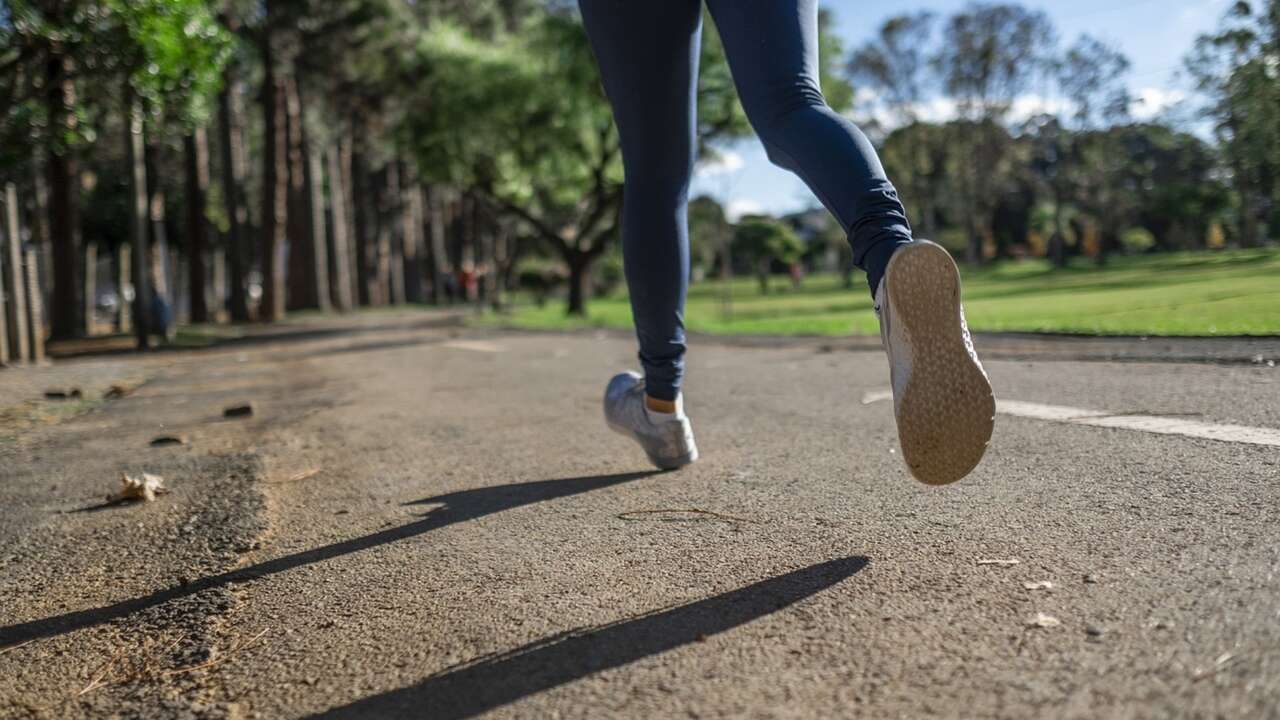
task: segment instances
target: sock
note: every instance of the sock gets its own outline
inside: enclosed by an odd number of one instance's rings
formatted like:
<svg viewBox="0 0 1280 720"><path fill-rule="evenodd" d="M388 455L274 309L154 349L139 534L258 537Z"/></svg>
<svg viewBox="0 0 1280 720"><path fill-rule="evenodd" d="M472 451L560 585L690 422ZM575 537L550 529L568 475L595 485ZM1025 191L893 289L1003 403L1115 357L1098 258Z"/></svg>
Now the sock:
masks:
<svg viewBox="0 0 1280 720"><path fill-rule="evenodd" d="M677 395L675 402L675 412L664 412L656 411L649 407L649 403L646 400L645 407L645 412L650 421L656 424L679 419L683 417L683 408L682 395Z"/></svg>

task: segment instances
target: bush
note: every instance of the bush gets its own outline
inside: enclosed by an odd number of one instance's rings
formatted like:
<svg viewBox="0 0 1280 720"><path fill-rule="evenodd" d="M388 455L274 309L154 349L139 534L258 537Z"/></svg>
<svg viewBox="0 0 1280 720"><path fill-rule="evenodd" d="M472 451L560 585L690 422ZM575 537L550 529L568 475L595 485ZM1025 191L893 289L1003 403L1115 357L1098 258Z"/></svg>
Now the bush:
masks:
<svg viewBox="0 0 1280 720"><path fill-rule="evenodd" d="M1139 254L1147 251L1156 245L1156 241L1154 235L1147 228L1137 227L1126 229L1121 235L1121 244L1125 252L1131 254Z"/></svg>

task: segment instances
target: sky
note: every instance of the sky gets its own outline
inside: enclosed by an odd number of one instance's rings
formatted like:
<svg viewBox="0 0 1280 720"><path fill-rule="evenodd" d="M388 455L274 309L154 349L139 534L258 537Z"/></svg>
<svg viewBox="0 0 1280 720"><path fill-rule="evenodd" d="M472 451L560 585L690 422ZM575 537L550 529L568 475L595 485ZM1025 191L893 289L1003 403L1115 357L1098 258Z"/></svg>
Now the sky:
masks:
<svg viewBox="0 0 1280 720"><path fill-rule="evenodd" d="M1156 116L1190 95L1189 83L1178 76L1183 57L1191 49L1197 35L1214 30L1232 0L1023 0L1022 5L1045 11L1057 30L1063 46L1085 32L1126 53L1132 66L1126 78L1131 94L1144 100L1132 108L1133 115L1142 119ZM765 212L779 214L816 206L818 202L797 177L770 164L755 137L723 147L720 161L701 163L694 180L693 195L709 194L720 199L733 219L745 213ZM843 38L846 52L872 38L885 20L894 15L930 10L942 18L964 8L968 0L822 0L820 5L834 14L838 34ZM1032 93L1018 102L1014 112L1028 117L1035 108L1051 106L1053 99ZM939 100L923 113L929 120L945 120L949 107Z"/></svg>

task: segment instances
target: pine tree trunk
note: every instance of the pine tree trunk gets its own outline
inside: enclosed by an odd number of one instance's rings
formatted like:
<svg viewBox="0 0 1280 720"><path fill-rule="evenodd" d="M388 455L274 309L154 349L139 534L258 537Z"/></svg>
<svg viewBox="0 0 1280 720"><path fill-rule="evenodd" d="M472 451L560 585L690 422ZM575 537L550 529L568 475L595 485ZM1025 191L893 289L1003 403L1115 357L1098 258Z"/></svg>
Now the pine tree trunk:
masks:
<svg viewBox="0 0 1280 720"><path fill-rule="evenodd" d="M223 88L219 95L219 126L223 199L228 224L226 252L229 274L228 298L230 318L233 322L245 322L249 321L248 297L244 218L243 187L244 168L243 137L239 124L239 108L238 97L240 86L234 74L235 69L229 66L224 75Z"/></svg>
<svg viewBox="0 0 1280 720"><path fill-rule="evenodd" d="M47 179L45 171L46 165L44 160L45 154L38 145L33 154L32 169L32 176L34 192L34 203L31 226L32 234L32 243L36 249L38 258L37 272L42 301L42 307L47 310L49 299L48 295L53 286L52 256L48 226L49 215ZM44 318L47 325L48 316L46 311Z"/></svg>
<svg viewBox="0 0 1280 720"><path fill-rule="evenodd" d="M288 178L287 182L288 294L288 310L312 309L320 306L315 292L314 259L311 244L311 218L306 180L307 170L303 142L303 117L296 72L283 79L286 126L286 139Z"/></svg>
<svg viewBox="0 0 1280 720"><path fill-rule="evenodd" d="M384 190L385 205L379 234L380 266L380 280L384 287L385 296L392 305L403 305L405 301L405 287L403 249L404 237L399 234L404 225L403 218L404 209L400 184L399 163L393 160L386 168L386 182Z"/></svg>
<svg viewBox="0 0 1280 720"><path fill-rule="evenodd" d="M119 245L113 259L113 266L118 299L115 322L117 333L128 333L132 327L132 312L133 304L126 294L126 289L130 288L132 283L131 262L131 244L126 242Z"/></svg>
<svg viewBox="0 0 1280 720"><path fill-rule="evenodd" d="M311 288L315 301L315 307L324 312L331 311L330 292L330 278L328 266L328 248L323 188L324 179L322 155L320 151L304 139L307 158L305 185L307 194L307 209L311 219L309 225L309 253L311 264L310 273L313 283Z"/></svg>
<svg viewBox="0 0 1280 720"><path fill-rule="evenodd" d="M76 119L72 110L76 102L74 82L71 76L72 64L69 58L55 55L48 60L46 79L46 102L49 132L46 150L46 169L49 194L48 217L53 269L51 331L54 338L70 338L85 330L81 310L78 266L80 262L77 167L73 154L62 144L61 135L75 131Z"/></svg>
<svg viewBox="0 0 1280 720"><path fill-rule="evenodd" d="M351 180L349 184L353 214L355 269L357 277L357 300L362 307L372 305L376 292L373 270L376 265L371 259L371 252L374 247L374 240L371 236L369 202L368 171L364 149L363 126L357 122L353 122L350 169Z"/></svg>
<svg viewBox="0 0 1280 720"><path fill-rule="evenodd" d="M129 224L132 253L131 275L134 281L133 322L139 351L150 348L149 332L151 328L150 306L151 291L148 271L148 222L142 104L126 89L125 146L129 176L130 220Z"/></svg>
<svg viewBox="0 0 1280 720"><path fill-rule="evenodd" d="M84 334L89 337L96 333L96 287L97 246L95 242L84 243L83 250L82 270L83 286L81 296L83 300L82 314L84 318Z"/></svg>
<svg viewBox="0 0 1280 720"><path fill-rule="evenodd" d="M351 266L351 255L349 245L349 226L341 149L336 145L329 148L327 155L329 190L329 201L331 209L333 246L331 255L332 259L332 300L340 312L350 312L353 308L353 294Z"/></svg>
<svg viewBox="0 0 1280 720"><path fill-rule="evenodd" d="M423 288L425 270L423 261L425 256L423 190L414 180L408 186L404 203L403 253L404 259L404 272L406 279L406 301L413 303L422 303L425 299Z"/></svg>
<svg viewBox="0 0 1280 720"><path fill-rule="evenodd" d="M5 267L5 284L8 288L9 298L6 308L10 316L9 329L12 339L10 346L14 359L23 361L31 358L29 341L27 303L26 275L23 271L23 254L21 235L19 225L19 210L16 186L12 183L7 183L5 189L5 256L2 263Z"/></svg>
<svg viewBox="0 0 1280 720"><path fill-rule="evenodd" d="M258 319L263 322L274 322L284 318L286 297L284 260L287 213L288 172L284 117L282 115L284 90L283 83L276 72L273 50L272 33L268 30L264 31L261 46L263 73L261 100L263 123L263 168L261 242L263 282L263 294ZM270 16L272 6L268 3L268 28L274 20Z"/></svg>
<svg viewBox="0 0 1280 720"><path fill-rule="evenodd" d="M42 294L40 288L40 281L38 255L35 249L29 248L25 254L25 275L27 296L26 300L30 357L33 362L40 363L45 359L44 341L45 335L45 329Z"/></svg>
<svg viewBox="0 0 1280 720"><path fill-rule="evenodd" d="M148 131L146 123L144 124L145 160L144 164L147 184L149 221L148 230L149 252L148 259L148 270L154 295L168 303L172 302L169 271L169 249L167 239L167 225L165 196L160 180L159 166L161 149L156 143L152 133Z"/></svg>
<svg viewBox="0 0 1280 720"><path fill-rule="evenodd" d="M208 304L206 255L208 226L206 219L206 200L209 181L209 163L206 131L202 126L184 138L186 194L186 236L189 277L190 319L191 323L207 323L210 318Z"/></svg>
<svg viewBox="0 0 1280 720"><path fill-rule="evenodd" d="M446 245L446 222L443 192L439 187L428 189L428 210L430 218L430 246L433 277L431 292L432 304L440 305L447 300L446 293L447 278L452 272Z"/></svg>

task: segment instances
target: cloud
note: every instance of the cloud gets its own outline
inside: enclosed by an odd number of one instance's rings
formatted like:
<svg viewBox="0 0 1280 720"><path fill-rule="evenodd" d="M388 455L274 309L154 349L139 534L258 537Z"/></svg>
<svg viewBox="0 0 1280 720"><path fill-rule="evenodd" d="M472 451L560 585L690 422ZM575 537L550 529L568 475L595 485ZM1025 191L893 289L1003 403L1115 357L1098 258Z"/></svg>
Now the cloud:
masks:
<svg viewBox="0 0 1280 720"><path fill-rule="evenodd" d="M1130 111L1134 118L1140 120L1148 120L1155 117L1170 108L1187 99L1187 94L1181 90L1150 87L1144 87L1136 92Z"/></svg>
<svg viewBox="0 0 1280 720"><path fill-rule="evenodd" d="M705 178L735 173L743 167L745 163L744 159L740 154L730 151L721 151L716 158L698 164L696 172L697 177Z"/></svg>
<svg viewBox="0 0 1280 720"><path fill-rule="evenodd" d="M726 216L730 222L736 222L745 215L760 214L764 213L764 208L762 204L755 200L747 198L741 198L729 201L725 208L725 212Z"/></svg>

